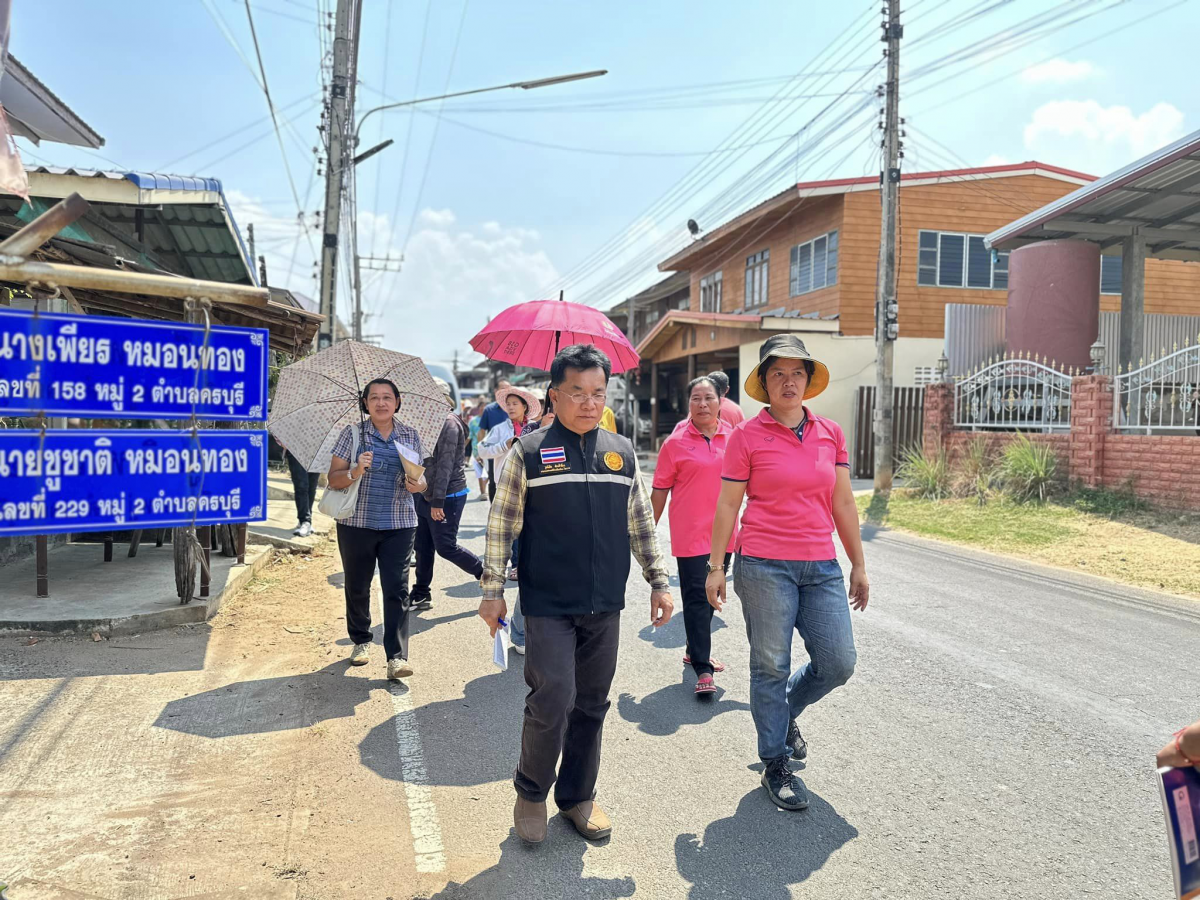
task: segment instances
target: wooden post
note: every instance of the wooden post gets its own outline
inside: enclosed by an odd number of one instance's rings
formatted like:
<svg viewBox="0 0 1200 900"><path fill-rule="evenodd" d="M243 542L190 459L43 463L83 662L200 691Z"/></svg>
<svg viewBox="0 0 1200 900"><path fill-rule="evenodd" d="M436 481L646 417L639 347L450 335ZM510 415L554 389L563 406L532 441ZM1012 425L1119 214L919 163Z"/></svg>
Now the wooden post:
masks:
<svg viewBox="0 0 1200 900"><path fill-rule="evenodd" d="M105 533L103 544L104 554L103 558L105 563L112 562L113 558L114 537L112 532Z"/></svg>
<svg viewBox="0 0 1200 900"><path fill-rule="evenodd" d="M236 529L237 539L237 565L245 565L248 524L243 522L238 524Z"/></svg>
<svg viewBox="0 0 1200 900"><path fill-rule="evenodd" d="M211 549L213 533L213 526L207 525L200 528L198 534L203 554L203 562L201 567L199 596L204 599L209 596L210 590L211 572L210 568L211 560Z"/></svg>
<svg viewBox="0 0 1200 900"><path fill-rule="evenodd" d="M35 537L36 555L36 597L45 598L49 597L48 578L48 538L44 534Z"/></svg>
<svg viewBox="0 0 1200 900"><path fill-rule="evenodd" d="M687 379L689 383L696 377L696 355L689 355L687 358Z"/></svg>

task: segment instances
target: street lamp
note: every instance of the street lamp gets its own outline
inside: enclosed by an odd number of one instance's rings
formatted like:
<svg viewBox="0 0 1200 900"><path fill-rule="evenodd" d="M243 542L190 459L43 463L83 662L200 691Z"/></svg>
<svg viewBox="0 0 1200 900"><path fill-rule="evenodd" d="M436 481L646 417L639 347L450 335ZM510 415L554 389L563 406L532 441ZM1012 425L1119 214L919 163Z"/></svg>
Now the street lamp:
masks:
<svg viewBox="0 0 1200 900"><path fill-rule="evenodd" d="M607 74L607 70L592 70L584 72L523 81L441 95L385 104L368 110L358 121L354 133L351 153L357 150L361 130L364 123L372 114L386 110L483 93L511 89L529 90L599 77ZM361 334L361 285L360 258L354 253L353 289L355 297L355 314L353 332L357 339ZM353 167L391 145L390 139L350 158L349 167ZM324 299L327 280L325 275L326 257L323 257L322 278L322 313L327 308ZM327 184L327 211L333 196L340 196L340 170L337 174L338 188L336 195ZM328 289L330 299L328 305L331 316L333 308L333 286L330 282ZM334 326L330 324L330 332L332 336ZM336 216L336 206L331 213Z"/></svg>
<svg viewBox="0 0 1200 900"><path fill-rule="evenodd" d="M355 130L354 147L358 145L360 132L363 124L370 115L385 110L488 92L515 89L529 90L599 77L607 74L607 69L584 72L533 80L521 81L508 84L458 92L442 95L386 104L370 109L360 118Z"/></svg>

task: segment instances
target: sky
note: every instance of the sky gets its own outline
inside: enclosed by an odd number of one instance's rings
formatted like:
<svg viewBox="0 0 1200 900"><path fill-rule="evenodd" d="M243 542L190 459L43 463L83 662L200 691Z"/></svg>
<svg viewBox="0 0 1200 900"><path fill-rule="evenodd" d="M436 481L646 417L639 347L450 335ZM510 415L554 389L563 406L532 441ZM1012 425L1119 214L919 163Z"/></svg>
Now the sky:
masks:
<svg viewBox="0 0 1200 900"><path fill-rule="evenodd" d="M655 265L687 242L689 217L707 230L797 181L878 173L878 86L883 82L878 3L773 0L565 3L548 0L364 0L357 74L357 114L384 103L605 68L604 77L531 91L508 90L373 114L363 129L360 151L390 137L393 144L357 168L356 217L358 254L380 260L363 268L365 333L430 361L475 360L467 341L497 312L517 302L559 296L604 308L663 277ZM282 130L272 128L244 0L13 0L10 50L107 141L99 151L17 140L26 163L199 175L221 179L240 229L253 223L270 282L315 297L316 213L323 207L320 102L335 0L249 0L263 65ZM1199 0L915 0L902 11L901 110L906 128L904 169L918 171L1029 160L1102 175L1200 127L1200 93L1192 87ZM339 316L349 322L350 295L343 271L337 299Z"/></svg>

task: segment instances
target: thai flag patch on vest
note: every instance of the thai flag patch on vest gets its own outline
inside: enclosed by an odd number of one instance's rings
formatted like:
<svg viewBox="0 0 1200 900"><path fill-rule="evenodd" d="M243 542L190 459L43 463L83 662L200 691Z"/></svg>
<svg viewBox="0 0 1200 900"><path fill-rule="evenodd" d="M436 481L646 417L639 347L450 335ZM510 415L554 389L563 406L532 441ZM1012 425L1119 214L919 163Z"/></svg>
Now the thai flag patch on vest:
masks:
<svg viewBox="0 0 1200 900"><path fill-rule="evenodd" d="M565 448L560 447L554 448L544 448L540 449L540 458L542 465L561 464L566 462Z"/></svg>

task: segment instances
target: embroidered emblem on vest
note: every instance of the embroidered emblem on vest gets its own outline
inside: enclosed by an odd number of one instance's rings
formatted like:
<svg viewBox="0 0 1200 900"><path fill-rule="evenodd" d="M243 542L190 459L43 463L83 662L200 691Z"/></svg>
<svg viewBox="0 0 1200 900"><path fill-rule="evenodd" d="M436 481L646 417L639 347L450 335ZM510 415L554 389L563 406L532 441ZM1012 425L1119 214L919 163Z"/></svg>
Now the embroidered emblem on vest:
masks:
<svg viewBox="0 0 1200 900"><path fill-rule="evenodd" d="M621 471L624 466L624 460L621 454L614 451L610 451L604 454L603 460L606 466L611 470L615 472Z"/></svg>
<svg viewBox="0 0 1200 900"><path fill-rule="evenodd" d="M560 447L554 448L546 448L540 449L540 457L542 465L547 465L557 463L565 463L566 459L565 448Z"/></svg>

